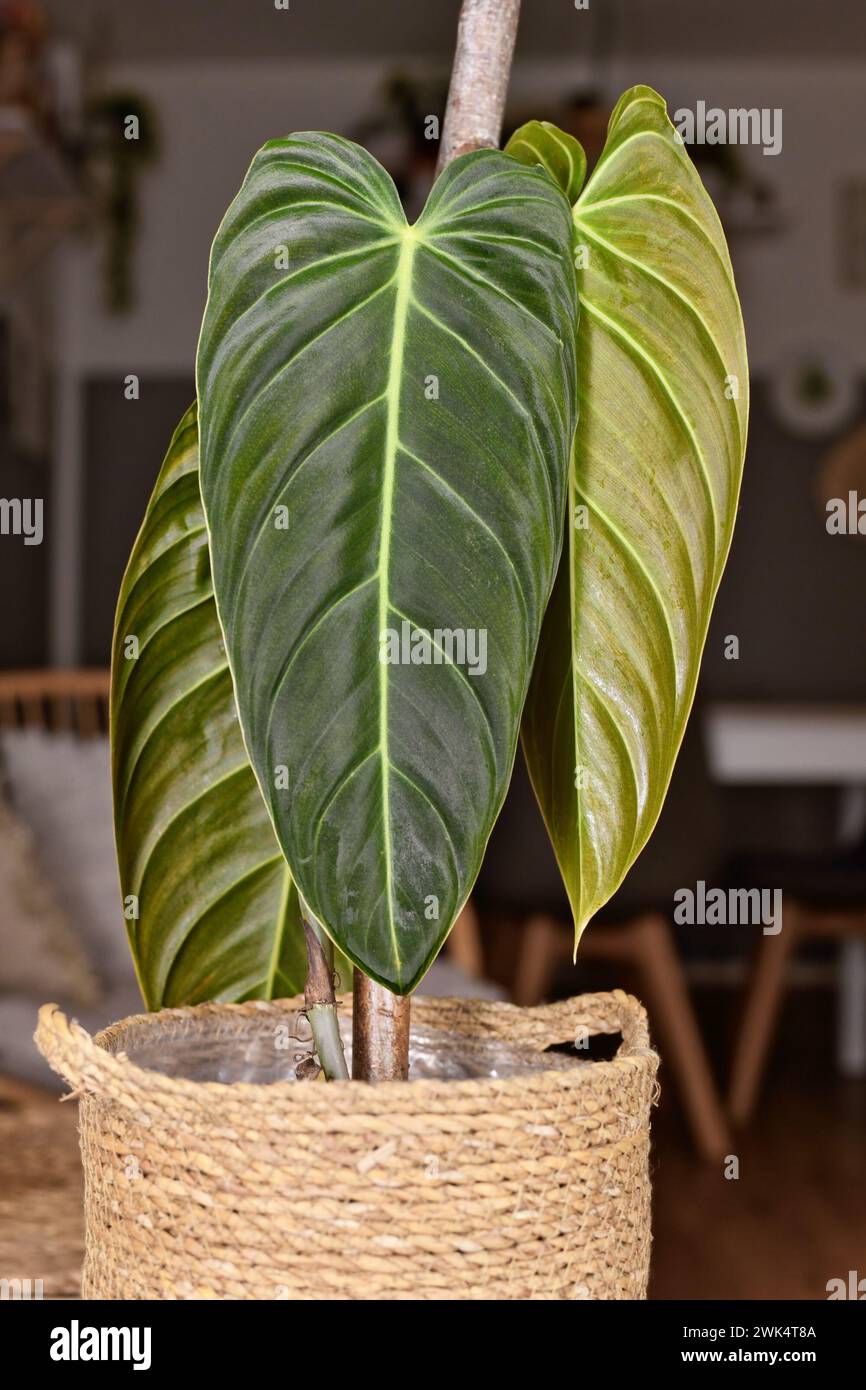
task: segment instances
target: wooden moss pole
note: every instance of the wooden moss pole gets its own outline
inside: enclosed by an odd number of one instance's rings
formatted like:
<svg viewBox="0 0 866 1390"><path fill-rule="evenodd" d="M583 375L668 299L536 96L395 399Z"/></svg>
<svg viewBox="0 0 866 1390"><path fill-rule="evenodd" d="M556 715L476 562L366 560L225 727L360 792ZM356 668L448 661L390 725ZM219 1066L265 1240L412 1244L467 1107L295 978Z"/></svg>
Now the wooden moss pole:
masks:
<svg viewBox="0 0 866 1390"><path fill-rule="evenodd" d="M459 18L457 40L436 174L459 155L478 148L498 147L520 10L520 0L464 0Z"/></svg>
<svg viewBox="0 0 866 1390"><path fill-rule="evenodd" d="M397 996L356 969L353 976L353 1021L352 1073L355 1080L376 1081L408 1080L409 1058L410 996Z"/></svg>

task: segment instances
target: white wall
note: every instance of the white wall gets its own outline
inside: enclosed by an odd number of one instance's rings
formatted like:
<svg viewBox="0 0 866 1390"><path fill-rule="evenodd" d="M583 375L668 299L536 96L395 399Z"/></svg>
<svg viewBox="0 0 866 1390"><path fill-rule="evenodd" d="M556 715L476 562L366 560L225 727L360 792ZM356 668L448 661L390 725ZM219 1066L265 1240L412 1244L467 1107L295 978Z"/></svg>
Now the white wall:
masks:
<svg viewBox="0 0 866 1390"><path fill-rule="evenodd" d="M655 85L668 97L669 107L692 107L702 97L708 105L782 108L783 114L783 149L777 156L763 156L759 149L745 147L741 155L757 175L775 185L784 226L778 235L745 238L734 244L733 251L746 324L752 372L766 373L801 346L831 342L843 350L862 373L866 373L866 297L839 284L836 245L837 194L840 180L853 175L866 180L866 74L862 61L854 63L781 64L773 70L762 64L696 64L666 70L657 63Z"/></svg>
<svg viewBox="0 0 866 1390"><path fill-rule="evenodd" d="M124 318L103 313L97 249L81 250L70 257L70 280L59 342L61 360L82 372L190 372L205 293L208 249L222 214L237 189L255 150L267 139L296 128L350 130L360 114L373 108L379 83L392 66L366 61L342 66L212 63L126 66L108 74L111 84L145 92L158 112L164 145L160 160L142 179L142 232L136 254L137 310ZM842 175L866 175L866 86L862 64L764 65L694 62L687 66L644 60L639 71L624 62L610 79L613 96L634 81L648 81L664 93L672 110L703 98L707 104L782 107L784 142L780 155L766 158L756 149L743 149L743 158L777 186L786 226L780 235L742 240L735 248L754 372L766 371L798 344L828 338L844 345L866 372L866 301L835 283L835 192ZM521 108L538 94L546 100L579 85L582 65L572 62L518 65L511 92Z"/></svg>
<svg viewBox="0 0 866 1390"><path fill-rule="evenodd" d="M265 141L295 129L344 128L373 102L382 71L378 64L350 65L335 79L333 66L202 63L116 67L105 76L106 85L145 94L158 116L162 147L158 163L145 170L140 182L142 223L135 251L136 309L125 316L108 315L103 309L98 246L80 249L69 259L70 293L66 303L60 348L62 359L83 373L191 373L205 296L209 248L220 220L242 180L254 153Z"/></svg>

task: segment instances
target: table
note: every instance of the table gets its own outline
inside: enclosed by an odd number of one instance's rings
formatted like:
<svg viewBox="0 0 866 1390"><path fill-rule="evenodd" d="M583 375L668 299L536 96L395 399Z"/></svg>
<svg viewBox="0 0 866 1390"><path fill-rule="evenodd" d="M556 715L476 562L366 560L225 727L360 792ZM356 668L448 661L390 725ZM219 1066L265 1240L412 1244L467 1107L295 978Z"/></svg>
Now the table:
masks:
<svg viewBox="0 0 866 1390"><path fill-rule="evenodd" d="M721 785L829 785L841 788L839 842L849 843L866 833L866 704L805 704L714 702L705 708L704 723L710 772ZM841 944L838 974L839 999L837 1053L840 1070L847 1076L866 1076L866 942L856 938Z"/></svg>

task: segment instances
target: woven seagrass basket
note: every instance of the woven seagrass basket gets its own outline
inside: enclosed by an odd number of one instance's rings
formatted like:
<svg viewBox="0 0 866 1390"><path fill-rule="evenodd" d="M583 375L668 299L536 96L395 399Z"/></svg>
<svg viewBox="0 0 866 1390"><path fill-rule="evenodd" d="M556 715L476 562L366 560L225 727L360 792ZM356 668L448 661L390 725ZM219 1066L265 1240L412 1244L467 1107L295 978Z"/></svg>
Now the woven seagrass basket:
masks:
<svg viewBox="0 0 866 1390"><path fill-rule="evenodd" d="M649 1044L645 1013L636 1000L618 991L533 1009L480 1001L415 998L412 1025L447 1029L470 1040L504 1039L538 1052L586 1033L622 1033L615 1058L492 1078L380 1084L275 1081L272 1085L192 1081L144 1068L127 1056L171 1045L173 1039L215 1038L253 1050L278 1029L296 1029L300 1001L197 1006L127 1019L93 1038L51 1004L41 1010L36 1042L48 1060L78 1093L87 1214L83 1297L118 1299L624 1299L645 1297L650 1247L649 1121L658 1059Z"/></svg>

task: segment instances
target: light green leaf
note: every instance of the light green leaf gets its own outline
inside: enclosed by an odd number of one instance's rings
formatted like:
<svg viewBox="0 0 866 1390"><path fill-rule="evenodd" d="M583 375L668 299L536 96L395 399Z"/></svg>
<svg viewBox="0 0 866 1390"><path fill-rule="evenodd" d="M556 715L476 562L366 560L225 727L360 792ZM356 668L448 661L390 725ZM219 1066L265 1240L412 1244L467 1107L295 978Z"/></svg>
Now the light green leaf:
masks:
<svg viewBox="0 0 866 1390"><path fill-rule="evenodd" d="M586 170L586 155L580 143L571 135L561 130L550 122L533 120L524 124L510 136L506 151L528 165L539 164L562 189L570 205L575 204L583 186Z"/></svg>
<svg viewBox="0 0 866 1390"><path fill-rule="evenodd" d="M530 772L571 900L577 933L616 890L656 824L691 707L711 610L730 545L744 457L748 408L748 377L743 325L726 244L713 205L668 118L662 98L645 86L625 93L611 117L606 149L573 211L581 318L578 339L579 420L571 461L566 548L545 625L524 718L523 739Z"/></svg>
<svg viewBox="0 0 866 1390"><path fill-rule="evenodd" d="M408 993L426 971L469 892L510 777L523 701L560 547L569 442L574 424L574 278L568 260L571 231L568 204L546 175L493 150L456 159L438 182L418 223L408 227L392 181L370 155L347 140L314 132L269 143L257 156L214 244L197 368L202 434L202 486L218 602L247 746L287 858L310 913L360 968L397 992ZM403 632L429 662L403 664ZM379 643L391 632L398 648Z"/></svg>
<svg viewBox="0 0 866 1390"><path fill-rule="evenodd" d="M123 579L115 626L111 703L112 760L117 848L123 897L132 914L126 923L144 1001L150 1009L205 1001L290 996L304 987L305 955L296 890L281 853L244 748L213 598L206 532L199 490L196 408L189 409L175 432Z"/></svg>

